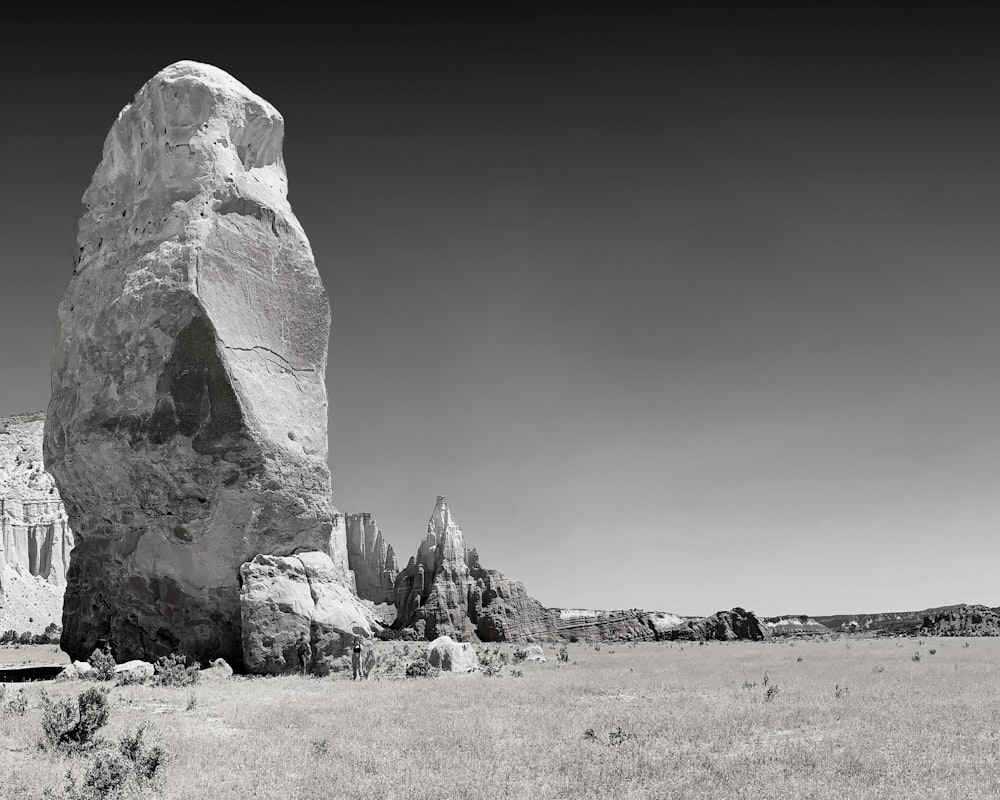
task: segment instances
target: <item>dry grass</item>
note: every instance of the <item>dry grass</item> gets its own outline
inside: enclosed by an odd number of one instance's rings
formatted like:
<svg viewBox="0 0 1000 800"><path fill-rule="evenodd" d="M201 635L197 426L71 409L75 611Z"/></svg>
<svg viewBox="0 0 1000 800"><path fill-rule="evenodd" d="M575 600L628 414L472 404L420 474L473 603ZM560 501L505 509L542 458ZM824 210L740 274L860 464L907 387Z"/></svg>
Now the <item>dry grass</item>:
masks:
<svg viewBox="0 0 1000 800"><path fill-rule="evenodd" d="M489 799L494 798L837 798L996 798L1000 791L1000 640L910 640L843 640L826 642L641 645L569 646L570 664L558 664L552 647L547 664L517 664L524 677L478 675L355 683L337 679L260 678L174 689L141 685L112 688L111 738L147 719L174 760L166 768L161 796L173 799L326 798ZM38 798L46 788L61 789L66 769L80 770L81 763L35 749L40 733L39 686L29 686L30 709L24 717L0 715L0 798ZM78 693L79 685L48 684L52 696ZM779 687L766 702L768 688Z"/></svg>

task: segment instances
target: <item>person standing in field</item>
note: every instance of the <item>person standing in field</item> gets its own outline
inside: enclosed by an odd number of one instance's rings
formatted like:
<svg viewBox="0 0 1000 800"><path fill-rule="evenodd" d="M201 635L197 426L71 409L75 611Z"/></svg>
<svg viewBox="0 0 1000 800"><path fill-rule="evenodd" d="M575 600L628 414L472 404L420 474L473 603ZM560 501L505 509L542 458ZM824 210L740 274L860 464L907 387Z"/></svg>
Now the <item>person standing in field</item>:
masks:
<svg viewBox="0 0 1000 800"><path fill-rule="evenodd" d="M355 637L355 638L352 650L352 660L353 680L358 680L361 675L361 667L362 645L360 637Z"/></svg>
<svg viewBox="0 0 1000 800"><path fill-rule="evenodd" d="M302 676L307 676L312 654L312 650L304 632L301 632L296 643L296 651L300 666L300 671Z"/></svg>

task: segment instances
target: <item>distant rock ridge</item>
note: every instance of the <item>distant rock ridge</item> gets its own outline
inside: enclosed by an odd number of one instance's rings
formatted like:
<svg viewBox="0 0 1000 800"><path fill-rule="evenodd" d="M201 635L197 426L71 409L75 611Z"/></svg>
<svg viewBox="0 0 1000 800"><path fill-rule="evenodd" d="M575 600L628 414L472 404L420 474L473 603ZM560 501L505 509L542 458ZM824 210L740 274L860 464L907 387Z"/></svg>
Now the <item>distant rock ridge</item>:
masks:
<svg viewBox="0 0 1000 800"><path fill-rule="evenodd" d="M776 637L804 637L830 635L832 632L829 628L808 615L782 615L784 616L763 618L764 623L772 635Z"/></svg>
<svg viewBox="0 0 1000 800"><path fill-rule="evenodd" d="M587 609L547 608L529 595L522 583L481 565L477 551L467 547L461 528L456 524L444 496L438 497L418 552L396 576L394 600L398 610L394 627L428 640L446 635L458 641L637 641L663 639L770 639L770 630L752 613L737 608L704 618L684 617L666 612L649 612L639 609L604 611Z"/></svg>
<svg viewBox="0 0 1000 800"><path fill-rule="evenodd" d="M395 602L395 582L399 569L392 546L387 544L374 518L370 513L343 514L343 524L346 534L349 569L353 572L357 594L363 599L379 604ZM339 519L334 525L340 525Z"/></svg>
<svg viewBox="0 0 1000 800"><path fill-rule="evenodd" d="M50 623L61 623L63 596L74 538L64 506L53 479L43 468L42 449L44 413L14 415L0 420L0 630L40 632Z"/></svg>
<svg viewBox="0 0 1000 800"><path fill-rule="evenodd" d="M962 605L945 610L934 611L923 616L920 634L932 636L967 636L971 637L988 636L1000 636L1000 609L979 605Z"/></svg>

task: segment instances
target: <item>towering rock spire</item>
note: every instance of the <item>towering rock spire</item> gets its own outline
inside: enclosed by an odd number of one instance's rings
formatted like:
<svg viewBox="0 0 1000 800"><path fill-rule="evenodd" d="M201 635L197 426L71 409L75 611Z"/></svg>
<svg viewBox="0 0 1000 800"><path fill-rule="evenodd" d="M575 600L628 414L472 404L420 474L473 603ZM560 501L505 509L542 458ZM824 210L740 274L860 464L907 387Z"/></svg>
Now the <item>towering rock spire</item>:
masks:
<svg viewBox="0 0 1000 800"><path fill-rule="evenodd" d="M429 640L445 634L463 640L476 637L484 641L532 640L550 638L555 635L555 616L528 595L520 582L509 580L499 572L482 568L476 550L467 548L462 531L453 518L444 497L439 496L429 522L426 536L420 545L417 554L399 574L396 580L397 627L411 627Z"/></svg>
<svg viewBox="0 0 1000 800"><path fill-rule="evenodd" d="M399 570L392 547L386 543L376 521L370 513L345 514L344 525L346 531L349 565L354 575L357 592L360 597L378 604L394 602L394 582Z"/></svg>
<svg viewBox="0 0 1000 800"><path fill-rule="evenodd" d="M45 461L61 489L73 528L80 534L66 591L63 646L75 658L86 657L100 639L113 640L121 657L153 657L175 650L240 662L239 569L257 555L284 556L316 550L331 558L330 574L349 588L346 537L335 521L327 459L325 371L331 311L307 239L288 202L282 147L285 121L273 106L222 70L186 60L166 68L149 80L113 123L79 216L72 278L61 303L52 355L52 396L46 420Z"/></svg>

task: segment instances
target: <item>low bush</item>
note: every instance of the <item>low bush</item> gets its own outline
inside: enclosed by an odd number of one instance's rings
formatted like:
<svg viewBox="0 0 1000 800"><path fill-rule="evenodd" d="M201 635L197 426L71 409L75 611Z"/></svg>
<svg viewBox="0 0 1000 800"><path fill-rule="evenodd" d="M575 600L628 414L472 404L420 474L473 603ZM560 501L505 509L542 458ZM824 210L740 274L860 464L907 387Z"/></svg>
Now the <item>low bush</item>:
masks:
<svg viewBox="0 0 1000 800"><path fill-rule="evenodd" d="M92 669L83 675L87 680L106 681L112 681L115 677L115 672L116 662L109 648L103 649L98 648L93 651L88 661Z"/></svg>
<svg viewBox="0 0 1000 800"><path fill-rule="evenodd" d="M200 679L200 665L196 662L189 664L186 656L174 653L158 658L155 668L154 682L159 685L164 686L182 687L192 685Z"/></svg>
<svg viewBox="0 0 1000 800"><path fill-rule="evenodd" d="M123 800L135 797L148 797L156 779L169 759L165 750L160 745L151 745L146 742L147 723L142 723L134 733L125 733L118 742L116 747L109 747L98 752L85 770L82 781L79 785L73 775L68 773L65 794L67 800Z"/></svg>
<svg viewBox="0 0 1000 800"><path fill-rule="evenodd" d="M407 678L429 678L438 677L440 670L431 665L425 655L421 655L411 661L406 665L405 674Z"/></svg>
<svg viewBox="0 0 1000 800"><path fill-rule="evenodd" d="M42 693L42 729L45 738L42 743L43 747L66 752L73 752L91 749L99 743L95 733L106 724L109 714L108 691L102 687L92 687L80 694L75 701L70 697L55 701L50 700L47 694Z"/></svg>

